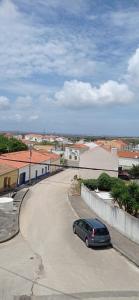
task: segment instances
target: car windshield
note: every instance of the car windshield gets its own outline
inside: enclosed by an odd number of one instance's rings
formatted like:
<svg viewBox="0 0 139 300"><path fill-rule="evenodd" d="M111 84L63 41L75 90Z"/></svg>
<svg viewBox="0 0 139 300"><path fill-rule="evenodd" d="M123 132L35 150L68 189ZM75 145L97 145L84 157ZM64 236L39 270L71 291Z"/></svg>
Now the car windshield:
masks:
<svg viewBox="0 0 139 300"><path fill-rule="evenodd" d="M96 229L95 230L95 235L100 236L104 235L108 235L109 233L107 229L108 228L98 228Z"/></svg>

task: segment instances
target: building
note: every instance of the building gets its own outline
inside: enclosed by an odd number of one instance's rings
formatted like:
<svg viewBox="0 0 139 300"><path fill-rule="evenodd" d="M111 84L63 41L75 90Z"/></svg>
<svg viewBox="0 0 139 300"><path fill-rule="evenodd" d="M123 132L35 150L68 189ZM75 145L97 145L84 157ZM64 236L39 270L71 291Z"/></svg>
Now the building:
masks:
<svg viewBox="0 0 139 300"><path fill-rule="evenodd" d="M118 140L99 140L95 141L96 144L102 147L107 150L111 151L112 148L117 148L117 150L120 150L118 151L125 149L126 146L127 148L127 143L126 143L120 139L116 139Z"/></svg>
<svg viewBox="0 0 139 300"><path fill-rule="evenodd" d="M46 155L44 156L50 160L50 167L49 169L50 173L53 173L61 169L60 162L60 155L54 153L48 152L44 149L41 149L37 150L38 152L44 155Z"/></svg>
<svg viewBox="0 0 139 300"><path fill-rule="evenodd" d="M119 163L119 167L123 169L129 169L134 165L139 165L139 151L118 151L118 157Z"/></svg>
<svg viewBox="0 0 139 300"><path fill-rule="evenodd" d="M26 183L33 179L36 179L45 176L49 175L51 171L50 168L50 162L51 164L50 156L47 156L34 150L30 151L28 150L26 151L22 151L10 153L7 153L0 156L0 165L5 165L9 166L18 170L18 176L17 185L21 185Z"/></svg>
<svg viewBox="0 0 139 300"><path fill-rule="evenodd" d="M0 162L0 192L5 192L11 189L14 189L16 187L18 178L18 169L17 169L13 167L11 167L5 164L1 164Z"/></svg>
<svg viewBox="0 0 139 300"><path fill-rule="evenodd" d="M77 144L72 144L71 146L65 147L64 155L64 159L65 159L67 165L70 166L79 166L80 157L81 153L84 153L87 149L88 151L88 146L84 145L86 144L81 144L75 143Z"/></svg>
<svg viewBox="0 0 139 300"><path fill-rule="evenodd" d="M24 137L24 139L30 141L31 142L35 142L39 143L43 141L43 135L39 134L26 134Z"/></svg>
<svg viewBox="0 0 139 300"><path fill-rule="evenodd" d="M90 169L83 170L79 170L79 172L78 176L82 178L98 178L99 175L103 172L104 172L110 175L111 176L117 177L118 175L118 159L117 154L114 153L114 154L96 145L96 147L93 147L89 149L80 155L80 160L79 165L80 167L91 168L95 170L88 170Z"/></svg>

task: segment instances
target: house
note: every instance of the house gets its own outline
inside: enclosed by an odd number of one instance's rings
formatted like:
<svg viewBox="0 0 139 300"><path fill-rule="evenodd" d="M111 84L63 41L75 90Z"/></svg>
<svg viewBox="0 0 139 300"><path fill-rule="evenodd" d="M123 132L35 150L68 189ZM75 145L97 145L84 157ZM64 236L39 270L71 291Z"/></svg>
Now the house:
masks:
<svg viewBox="0 0 139 300"><path fill-rule="evenodd" d="M44 149L40 149L36 151L38 151L38 152L44 155L45 155L46 158L50 160L50 165L49 172L52 173L57 171L61 169L60 164L60 155L50 152L49 152Z"/></svg>
<svg viewBox="0 0 139 300"><path fill-rule="evenodd" d="M79 166L80 157L81 153L85 152L88 148L89 147L84 144L81 144L78 143L70 145L66 147L65 146L64 157L65 160L67 165L70 166Z"/></svg>
<svg viewBox="0 0 139 300"><path fill-rule="evenodd" d="M127 148L127 143L121 140L122 139L119 139L115 140L99 140L95 141L96 144L102 147L107 150L111 151L112 148L117 148L117 150L123 150L126 146Z"/></svg>
<svg viewBox="0 0 139 300"><path fill-rule="evenodd" d="M89 169L81 169L80 168L78 176L84 178L97 178L103 171L111 176L117 177L118 175L118 159L117 155L114 154L96 145L96 147L91 147L86 151L80 155L80 158L79 167L83 167L87 168ZM90 169L88 168L93 168L95 170L88 170Z"/></svg>
<svg viewBox="0 0 139 300"><path fill-rule="evenodd" d="M125 169L129 169L134 165L139 165L139 151L118 151L119 169L120 168Z"/></svg>
<svg viewBox="0 0 139 300"><path fill-rule="evenodd" d="M26 140L28 140L32 142L36 142L39 143L43 141L43 135L39 134L33 134L35 133L31 134L26 134L24 138Z"/></svg>
<svg viewBox="0 0 139 300"><path fill-rule="evenodd" d="M26 151L22 151L10 153L7 153L0 156L0 165L5 164L18 170L18 176L17 185L21 185L26 183L30 181L32 179L36 179L45 176L49 174L51 170L49 165L51 161L50 160L50 156L47 156L34 150L30 151L28 150Z"/></svg>
<svg viewBox="0 0 139 300"><path fill-rule="evenodd" d="M1 164L0 162L0 192L4 192L10 190L10 189L14 189L16 187L18 178L18 169L15 168L7 165L5 164Z"/></svg>

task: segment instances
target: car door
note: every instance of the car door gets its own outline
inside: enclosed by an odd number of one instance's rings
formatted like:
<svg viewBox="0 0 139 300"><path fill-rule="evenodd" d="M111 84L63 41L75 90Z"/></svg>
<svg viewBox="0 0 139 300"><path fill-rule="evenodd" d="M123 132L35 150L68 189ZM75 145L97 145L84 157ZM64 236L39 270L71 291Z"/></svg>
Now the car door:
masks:
<svg viewBox="0 0 139 300"><path fill-rule="evenodd" d="M86 237L88 234L87 228L89 227L87 227L88 225L85 220L81 220L83 221L80 223L80 235L81 239L85 241Z"/></svg>
<svg viewBox="0 0 139 300"><path fill-rule="evenodd" d="M84 224L84 220L79 220L76 232L77 232L78 236L81 238L83 238L83 232Z"/></svg>

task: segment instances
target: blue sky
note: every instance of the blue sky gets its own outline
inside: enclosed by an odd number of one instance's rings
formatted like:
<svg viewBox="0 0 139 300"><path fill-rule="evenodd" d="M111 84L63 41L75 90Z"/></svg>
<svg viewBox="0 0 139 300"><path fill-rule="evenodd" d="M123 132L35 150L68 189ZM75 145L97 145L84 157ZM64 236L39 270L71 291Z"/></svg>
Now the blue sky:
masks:
<svg viewBox="0 0 139 300"><path fill-rule="evenodd" d="M48 132L75 133L94 135L138 135L139 121L139 47L139 0L133 0L69 0L0 0L0 111L1 115L0 122L0 130L44 131Z"/></svg>

